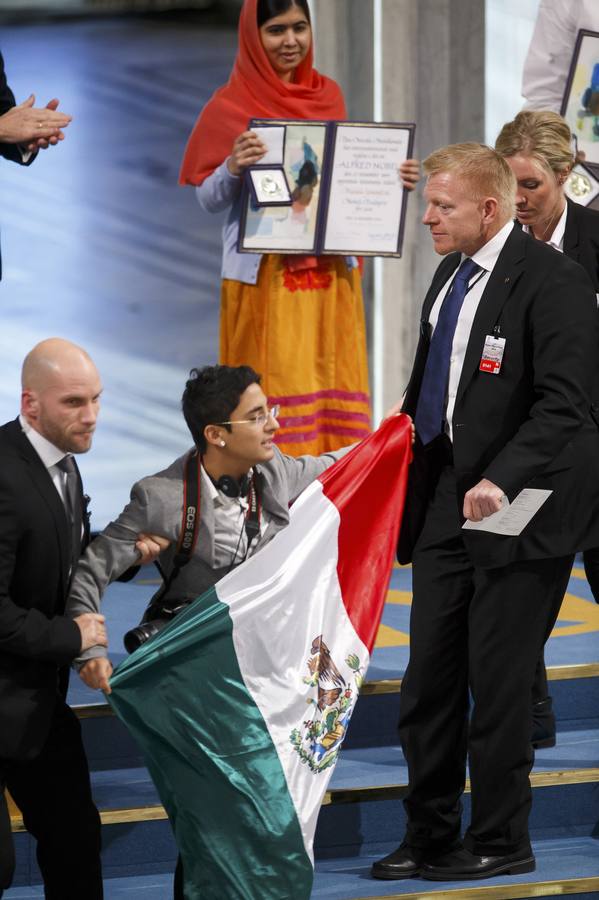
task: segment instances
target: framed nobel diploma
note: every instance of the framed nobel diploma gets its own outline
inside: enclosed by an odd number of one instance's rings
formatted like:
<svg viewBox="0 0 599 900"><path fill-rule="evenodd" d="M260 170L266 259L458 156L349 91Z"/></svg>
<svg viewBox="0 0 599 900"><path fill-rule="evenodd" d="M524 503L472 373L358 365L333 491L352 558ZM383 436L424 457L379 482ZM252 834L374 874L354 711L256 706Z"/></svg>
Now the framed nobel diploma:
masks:
<svg viewBox="0 0 599 900"><path fill-rule="evenodd" d="M254 120L248 126L258 134L269 149L258 165L250 168L246 174L238 248L240 252L300 254L319 255L323 254L400 256L405 216L406 194L399 176L399 165L412 154L415 125L411 123L325 122L289 120ZM278 166L286 181L290 199L284 199L285 187L280 176L275 178L274 173ZM269 202L269 190L274 200Z"/></svg>
<svg viewBox="0 0 599 900"><path fill-rule="evenodd" d="M561 108L561 114L566 120L577 141L578 151L585 153L584 164L593 167L599 166L599 33L589 31L579 30L576 42Z"/></svg>

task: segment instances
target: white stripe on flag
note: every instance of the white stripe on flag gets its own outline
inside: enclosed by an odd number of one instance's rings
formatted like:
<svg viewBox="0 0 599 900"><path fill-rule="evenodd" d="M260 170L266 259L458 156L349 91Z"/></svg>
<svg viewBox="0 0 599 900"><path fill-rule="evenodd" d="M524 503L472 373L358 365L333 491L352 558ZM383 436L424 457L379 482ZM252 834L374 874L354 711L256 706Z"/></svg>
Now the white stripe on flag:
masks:
<svg viewBox="0 0 599 900"><path fill-rule="evenodd" d="M217 583L218 598L229 607L233 626L233 639L240 668L247 688L264 718L280 760L301 827L307 853L313 858L312 845L319 809L369 661L369 652L355 632L344 605L337 575L339 512L323 493L321 483L317 480L304 492L291 509L291 522L265 549Z"/></svg>

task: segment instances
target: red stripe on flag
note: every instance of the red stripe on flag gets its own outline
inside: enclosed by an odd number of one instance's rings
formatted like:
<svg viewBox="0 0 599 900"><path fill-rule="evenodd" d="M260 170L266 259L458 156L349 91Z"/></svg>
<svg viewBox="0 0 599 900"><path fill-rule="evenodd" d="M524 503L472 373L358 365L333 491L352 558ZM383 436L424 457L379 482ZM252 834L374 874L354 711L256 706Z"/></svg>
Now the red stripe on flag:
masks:
<svg viewBox="0 0 599 900"><path fill-rule="evenodd" d="M409 464L412 458L412 434L410 417L404 415L389 418L377 430L320 477L325 495L338 509L340 516L337 571L344 604L354 628L365 646L372 651L382 614L391 573L405 500Z"/></svg>

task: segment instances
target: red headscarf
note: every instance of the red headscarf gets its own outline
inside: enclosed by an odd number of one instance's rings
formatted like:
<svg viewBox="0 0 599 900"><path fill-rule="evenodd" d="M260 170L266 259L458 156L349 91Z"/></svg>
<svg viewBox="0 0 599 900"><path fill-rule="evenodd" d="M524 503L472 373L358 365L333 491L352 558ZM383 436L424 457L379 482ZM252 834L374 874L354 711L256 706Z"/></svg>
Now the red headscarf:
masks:
<svg viewBox="0 0 599 900"><path fill-rule="evenodd" d="M218 89L202 111L187 144L179 178L181 184L200 185L230 154L235 138L247 129L249 118L270 118L332 120L342 120L346 118L345 104L339 86L314 68L312 47L295 71L293 83L283 82L275 73L263 48L257 23L257 0L245 0L240 15L238 36L238 51L232 73L227 84Z"/></svg>

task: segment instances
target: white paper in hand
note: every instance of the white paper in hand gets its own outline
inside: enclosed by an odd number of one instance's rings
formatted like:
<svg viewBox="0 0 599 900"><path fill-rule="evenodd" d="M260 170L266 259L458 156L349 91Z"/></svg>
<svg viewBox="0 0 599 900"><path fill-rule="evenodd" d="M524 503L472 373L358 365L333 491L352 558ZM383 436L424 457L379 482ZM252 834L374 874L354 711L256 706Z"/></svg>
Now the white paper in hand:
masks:
<svg viewBox="0 0 599 900"><path fill-rule="evenodd" d="M548 490L528 488L521 491L510 505L505 495L502 501L502 509L478 522L467 520L462 527L467 530L483 531L508 536L518 536L553 492Z"/></svg>

